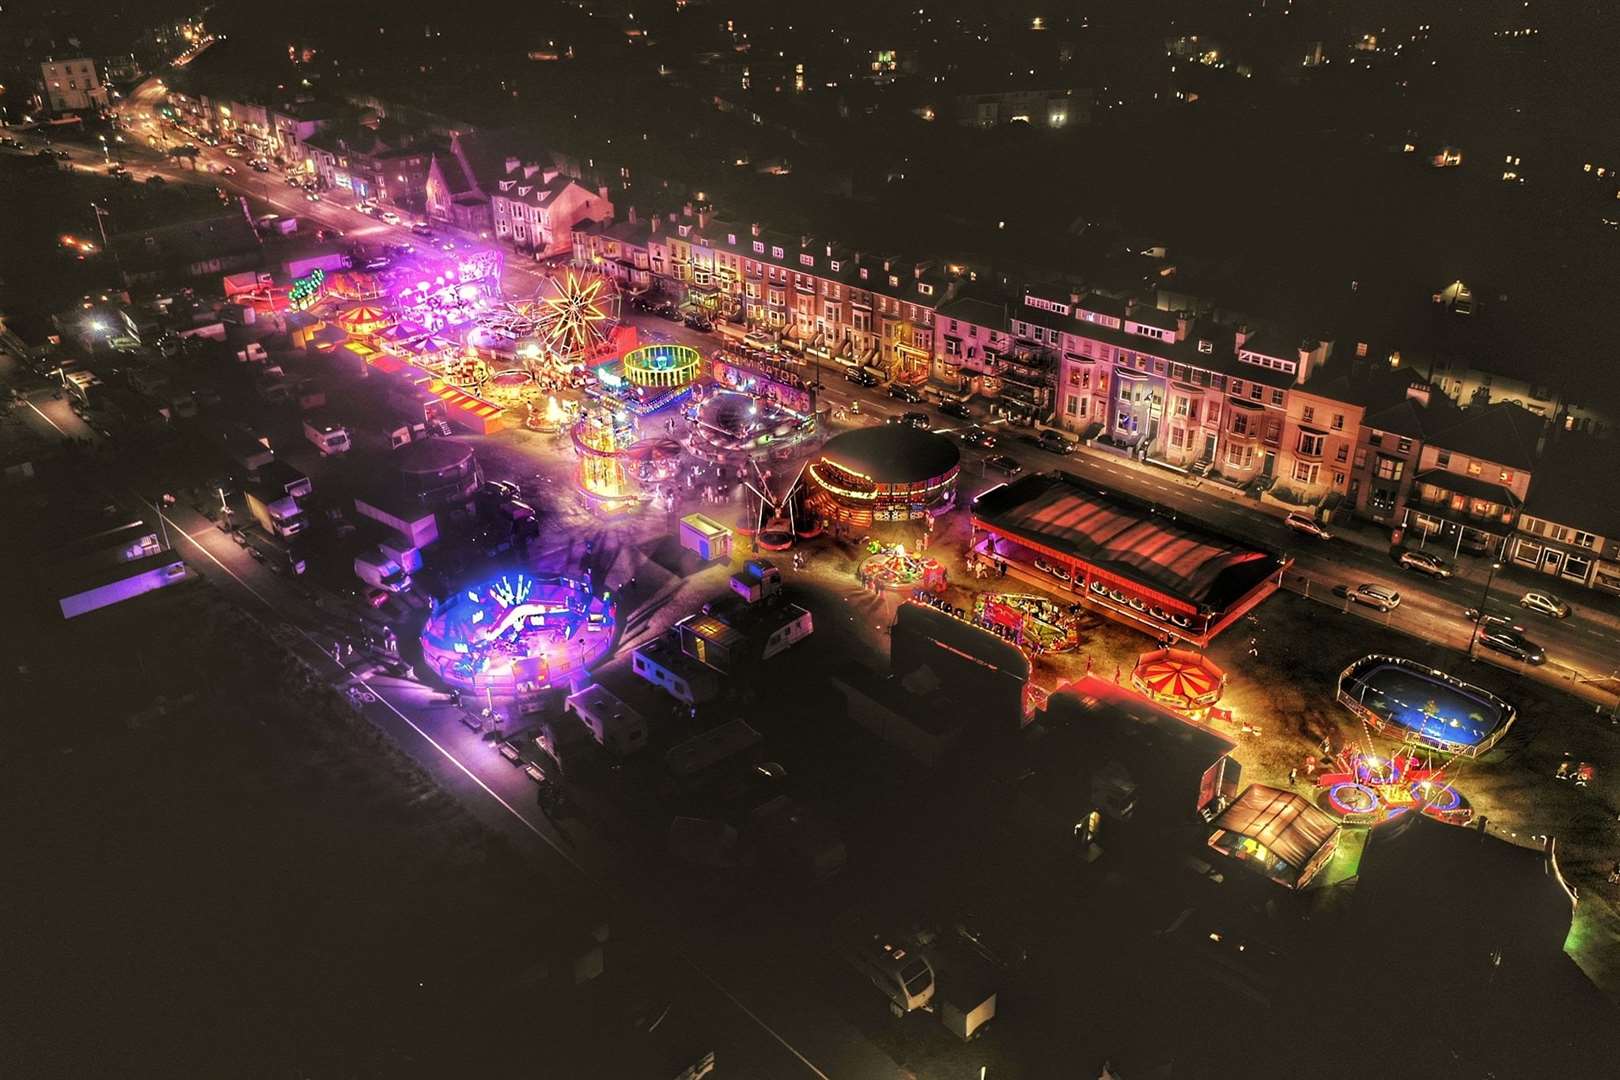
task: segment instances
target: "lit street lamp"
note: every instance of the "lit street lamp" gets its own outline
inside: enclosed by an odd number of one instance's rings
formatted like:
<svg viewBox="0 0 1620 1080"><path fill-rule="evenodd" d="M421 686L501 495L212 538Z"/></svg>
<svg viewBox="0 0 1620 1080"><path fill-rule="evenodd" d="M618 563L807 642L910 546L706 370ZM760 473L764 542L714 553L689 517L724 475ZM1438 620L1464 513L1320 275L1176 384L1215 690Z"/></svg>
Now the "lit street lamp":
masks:
<svg viewBox="0 0 1620 1080"><path fill-rule="evenodd" d="M1471 662L1475 657L1475 651L1481 622L1485 616L1487 604L1495 573L1502 568L1502 562L1493 560L1490 565L1482 596L1474 618L1467 655Z"/></svg>

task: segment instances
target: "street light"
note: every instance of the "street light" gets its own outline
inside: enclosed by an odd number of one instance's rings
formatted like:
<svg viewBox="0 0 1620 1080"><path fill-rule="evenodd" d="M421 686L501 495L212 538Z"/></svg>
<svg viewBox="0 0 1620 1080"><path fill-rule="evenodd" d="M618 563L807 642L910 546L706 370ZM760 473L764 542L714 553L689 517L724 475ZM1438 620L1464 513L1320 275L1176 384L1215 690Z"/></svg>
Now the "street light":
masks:
<svg viewBox="0 0 1620 1080"><path fill-rule="evenodd" d="M1475 651L1481 622L1484 617L1489 596L1495 573L1502 568L1502 562L1493 560L1490 565L1484 588L1479 605L1476 610L1467 653L1468 659L1472 661L1475 657Z"/></svg>
<svg viewBox="0 0 1620 1080"><path fill-rule="evenodd" d="M98 137L101 143L104 154L104 163L110 164L110 149L105 134L100 134Z"/></svg>

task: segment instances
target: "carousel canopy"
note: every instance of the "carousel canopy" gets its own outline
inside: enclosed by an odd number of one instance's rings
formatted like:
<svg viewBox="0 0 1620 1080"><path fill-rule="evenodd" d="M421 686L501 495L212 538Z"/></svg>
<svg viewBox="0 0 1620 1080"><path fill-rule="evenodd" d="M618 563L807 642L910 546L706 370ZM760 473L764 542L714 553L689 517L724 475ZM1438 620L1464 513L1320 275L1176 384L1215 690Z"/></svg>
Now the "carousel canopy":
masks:
<svg viewBox="0 0 1620 1080"><path fill-rule="evenodd" d="M360 303L346 310L337 317L336 322L346 332L357 335L371 333L387 327L392 321L388 314L383 308L372 304Z"/></svg>
<svg viewBox="0 0 1620 1080"><path fill-rule="evenodd" d="M1140 657L1132 676L1133 682L1157 701L1186 708L1206 707L1218 701L1224 688L1226 676L1223 670L1202 654L1187 650L1166 648L1145 653Z"/></svg>

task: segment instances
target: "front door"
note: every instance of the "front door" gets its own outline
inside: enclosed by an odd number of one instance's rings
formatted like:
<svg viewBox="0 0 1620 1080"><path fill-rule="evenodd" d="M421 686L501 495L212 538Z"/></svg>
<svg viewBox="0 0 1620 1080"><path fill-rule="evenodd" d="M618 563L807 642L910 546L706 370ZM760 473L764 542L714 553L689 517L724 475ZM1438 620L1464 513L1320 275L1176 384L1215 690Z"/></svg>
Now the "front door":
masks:
<svg viewBox="0 0 1620 1080"><path fill-rule="evenodd" d="M1547 549L1544 554L1544 569L1547 574L1557 574L1561 568L1563 559L1562 552L1552 549Z"/></svg>

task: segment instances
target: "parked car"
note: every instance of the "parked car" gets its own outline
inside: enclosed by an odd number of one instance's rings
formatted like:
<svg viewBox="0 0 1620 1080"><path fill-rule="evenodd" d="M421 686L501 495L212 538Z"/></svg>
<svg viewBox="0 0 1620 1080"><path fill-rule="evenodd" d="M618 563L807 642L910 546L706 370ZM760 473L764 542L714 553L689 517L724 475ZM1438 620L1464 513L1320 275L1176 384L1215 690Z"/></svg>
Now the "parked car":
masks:
<svg viewBox="0 0 1620 1080"><path fill-rule="evenodd" d="M1332 534L1311 516L1296 512L1289 512L1284 519L1284 524L1294 530L1321 540L1331 539Z"/></svg>
<svg viewBox="0 0 1620 1080"><path fill-rule="evenodd" d="M908 411L896 417L890 417L890 422L895 422L925 431L931 429L931 419L926 412L918 411Z"/></svg>
<svg viewBox="0 0 1620 1080"><path fill-rule="evenodd" d="M369 200L364 200L356 204L355 209L360 212L369 216L376 216L379 210L378 205Z"/></svg>
<svg viewBox="0 0 1620 1080"><path fill-rule="evenodd" d="M978 425L973 425L962 430L959 435L963 442L985 449L993 449L997 443L996 434Z"/></svg>
<svg viewBox="0 0 1620 1080"><path fill-rule="evenodd" d="M377 215L381 220L390 225L397 225L401 223L401 218L394 210L383 210Z"/></svg>
<svg viewBox="0 0 1620 1080"><path fill-rule="evenodd" d="M896 383L887 390L890 397L911 404L920 404L923 400L921 394L914 388L906 384Z"/></svg>
<svg viewBox="0 0 1620 1080"><path fill-rule="evenodd" d="M1494 627L1487 629L1482 628L1478 636L1478 645L1504 654L1533 665L1545 664L1546 658L1544 650L1534 642L1511 630L1504 627Z"/></svg>
<svg viewBox="0 0 1620 1080"><path fill-rule="evenodd" d="M285 177L284 181L288 186L298 188L303 186L304 181L294 174L290 174Z"/></svg>
<svg viewBox="0 0 1620 1080"><path fill-rule="evenodd" d="M965 403L957 401L942 401L938 407L940 412L947 415L966 420L971 418L971 412Z"/></svg>
<svg viewBox="0 0 1620 1080"><path fill-rule="evenodd" d="M1359 603L1386 613L1401 605L1401 597L1398 592L1372 583L1363 583L1347 589L1343 595L1352 602Z"/></svg>
<svg viewBox="0 0 1620 1080"><path fill-rule="evenodd" d="M1567 618L1572 610L1569 604L1552 594L1544 591L1531 591L1524 594L1519 603L1524 607L1537 613L1560 619Z"/></svg>
<svg viewBox="0 0 1620 1080"><path fill-rule="evenodd" d="M713 322L705 316L697 313L686 314L683 320L686 327L699 331L708 332L713 330Z"/></svg>
<svg viewBox="0 0 1620 1080"><path fill-rule="evenodd" d="M1016 476L1024 470L1022 464L1007 455L997 455L985 459L985 467L987 471L992 470L1003 474L1009 477Z"/></svg>
<svg viewBox="0 0 1620 1080"><path fill-rule="evenodd" d="M1403 550L1397 555L1396 562L1404 568L1438 578L1449 578L1453 572L1452 566L1445 560L1426 551L1414 550Z"/></svg>
<svg viewBox="0 0 1620 1080"><path fill-rule="evenodd" d="M869 388L877 386L879 382L878 378L871 372L862 367L851 367L844 373L847 380L858 385Z"/></svg>
<svg viewBox="0 0 1620 1080"><path fill-rule="evenodd" d="M1030 441L1040 449L1063 456L1067 456L1073 452L1074 444L1059 432L1044 428L1039 434Z"/></svg>

